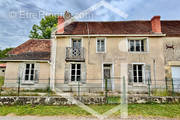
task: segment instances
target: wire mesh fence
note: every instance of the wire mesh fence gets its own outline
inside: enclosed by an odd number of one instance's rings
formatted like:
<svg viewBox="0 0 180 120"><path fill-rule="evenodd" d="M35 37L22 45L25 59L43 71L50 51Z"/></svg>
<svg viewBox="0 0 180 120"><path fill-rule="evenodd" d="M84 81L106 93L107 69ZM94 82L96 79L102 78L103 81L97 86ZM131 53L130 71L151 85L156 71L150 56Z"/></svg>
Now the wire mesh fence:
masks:
<svg viewBox="0 0 180 120"><path fill-rule="evenodd" d="M123 78L125 79L123 80L127 82L120 82L124 79L121 77L117 78L99 79L87 79L85 84L80 81L70 81L68 84L62 83L59 86L59 83L55 84L55 88L57 88L61 90L65 93L69 93L76 97L80 98L84 96L101 96L107 99L107 103L120 103L121 97L124 91L125 90L121 89L124 86L126 86L126 92L124 92L128 95L142 95L151 97L154 96L180 96L180 79L169 79L167 78L163 80L153 80L155 81L148 80L148 82L144 83L145 82L139 83L134 82L130 85L127 78ZM17 82L13 82L13 86L5 81L5 85L0 87L0 96L57 96L56 92L50 89L50 79L39 79L39 82L32 84L23 84L19 77L19 79L12 79L8 81L15 81ZM54 81L64 81L64 79L57 79ZM40 82L45 81L45 84ZM98 83L97 82L97 81L102 81Z"/></svg>

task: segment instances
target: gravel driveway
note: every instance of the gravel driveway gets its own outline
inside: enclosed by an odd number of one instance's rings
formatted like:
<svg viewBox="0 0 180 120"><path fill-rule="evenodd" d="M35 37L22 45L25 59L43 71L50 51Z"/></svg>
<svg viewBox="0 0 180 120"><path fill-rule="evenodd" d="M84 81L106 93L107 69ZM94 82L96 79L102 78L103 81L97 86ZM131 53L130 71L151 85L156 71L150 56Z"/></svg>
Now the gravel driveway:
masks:
<svg viewBox="0 0 180 120"><path fill-rule="evenodd" d="M97 118L86 116L82 117L70 116L42 116L44 117L40 116L19 116L9 115L7 116L2 116L1 115L0 120L98 120ZM121 119L120 117L108 118L104 120L180 120L177 118L178 119L172 118L174 119L170 118L166 118L154 117L146 117L148 118L142 117L134 117L132 116L127 119Z"/></svg>

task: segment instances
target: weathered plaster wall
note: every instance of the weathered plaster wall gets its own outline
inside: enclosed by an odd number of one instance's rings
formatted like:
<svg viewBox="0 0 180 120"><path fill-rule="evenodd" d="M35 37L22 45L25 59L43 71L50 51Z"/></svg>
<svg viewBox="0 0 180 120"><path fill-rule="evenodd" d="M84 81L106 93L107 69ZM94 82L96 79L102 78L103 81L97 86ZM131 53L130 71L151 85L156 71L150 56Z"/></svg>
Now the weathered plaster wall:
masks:
<svg viewBox="0 0 180 120"><path fill-rule="evenodd" d="M0 68L0 76L5 76L5 72L6 68ZM3 73L3 71L4 71L4 72Z"/></svg>
<svg viewBox="0 0 180 120"><path fill-rule="evenodd" d="M5 75L4 87L17 87L18 85L18 80L19 68L19 64L23 62L7 62L6 70ZM21 87L25 87L29 89L30 88L46 88L48 86L50 74L50 67L48 63L39 63L40 68L39 69L39 82L35 84L29 85L21 85Z"/></svg>
<svg viewBox="0 0 180 120"><path fill-rule="evenodd" d="M92 37L88 38L83 36L82 41L82 45L85 49L85 58L87 77L87 82L86 86L102 87L103 82L102 79L102 64L104 63L108 63L113 64L114 68L113 76L118 77L122 76L121 75L121 64L126 63L128 64L133 63L141 63L150 64L151 66L151 74L152 82L154 82L154 80L153 59L157 60L156 61L156 66L155 70L156 74L156 78L157 80L161 80L158 84L164 85L165 84L164 80L165 74L164 67L163 45L162 42L163 38L161 37L150 37L148 38L149 48L149 52L141 53L129 53L128 50L128 46L127 37L106 37L106 53L104 54L100 53L96 53L96 37ZM57 38L57 44L56 65L56 85L63 86L64 82L64 78L65 60L65 47L70 47L70 37L65 37L61 38ZM114 88L119 90L120 88L120 79L116 79L115 81L114 79ZM143 37L130 37L133 38L145 38ZM74 38L76 37L71 37Z"/></svg>

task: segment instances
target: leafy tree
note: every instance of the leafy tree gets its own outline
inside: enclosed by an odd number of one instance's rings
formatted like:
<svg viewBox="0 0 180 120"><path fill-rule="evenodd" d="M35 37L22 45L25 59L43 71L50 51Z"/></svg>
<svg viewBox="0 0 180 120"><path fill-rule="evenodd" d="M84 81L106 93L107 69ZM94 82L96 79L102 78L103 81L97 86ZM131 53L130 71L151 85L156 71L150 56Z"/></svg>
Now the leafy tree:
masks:
<svg viewBox="0 0 180 120"><path fill-rule="evenodd" d="M14 48L7 48L3 50L0 50L0 58L4 58L7 57L7 53Z"/></svg>
<svg viewBox="0 0 180 120"><path fill-rule="evenodd" d="M30 30L30 34L29 37L31 38L33 38L44 39L42 38L46 39L50 39L51 35L52 28L57 26L58 18L58 16L48 15L50 16L45 16L45 18L42 18L40 22L40 25L38 25L34 24L31 31Z"/></svg>

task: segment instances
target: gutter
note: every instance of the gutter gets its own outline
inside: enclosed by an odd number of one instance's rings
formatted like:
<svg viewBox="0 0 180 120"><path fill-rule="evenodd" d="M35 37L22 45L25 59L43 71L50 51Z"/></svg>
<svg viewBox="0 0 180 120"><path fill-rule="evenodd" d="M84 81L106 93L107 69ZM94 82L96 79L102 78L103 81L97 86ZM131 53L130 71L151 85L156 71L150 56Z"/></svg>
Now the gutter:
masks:
<svg viewBox="0 0 180 120"><path fill-rule="evenodd" d="M60 34L56 34L57 37L61 37L74 36L88 36L86 37L91 36L98 37L103 36L107 36L120 37L125 37L132 36L137 37L135 36L140 36L145 37L143 36L156 37L163 37L167 35L165 34L91 34L87 35L89 34L85 35L70 35Z"/></svg>
<svg viewBox="0 0 180 120"><path fill-rule="evenodd" d="M49 60L0 60L0 61L5 62L29 62L27 61L34 62L49 62Z"/></svg>

